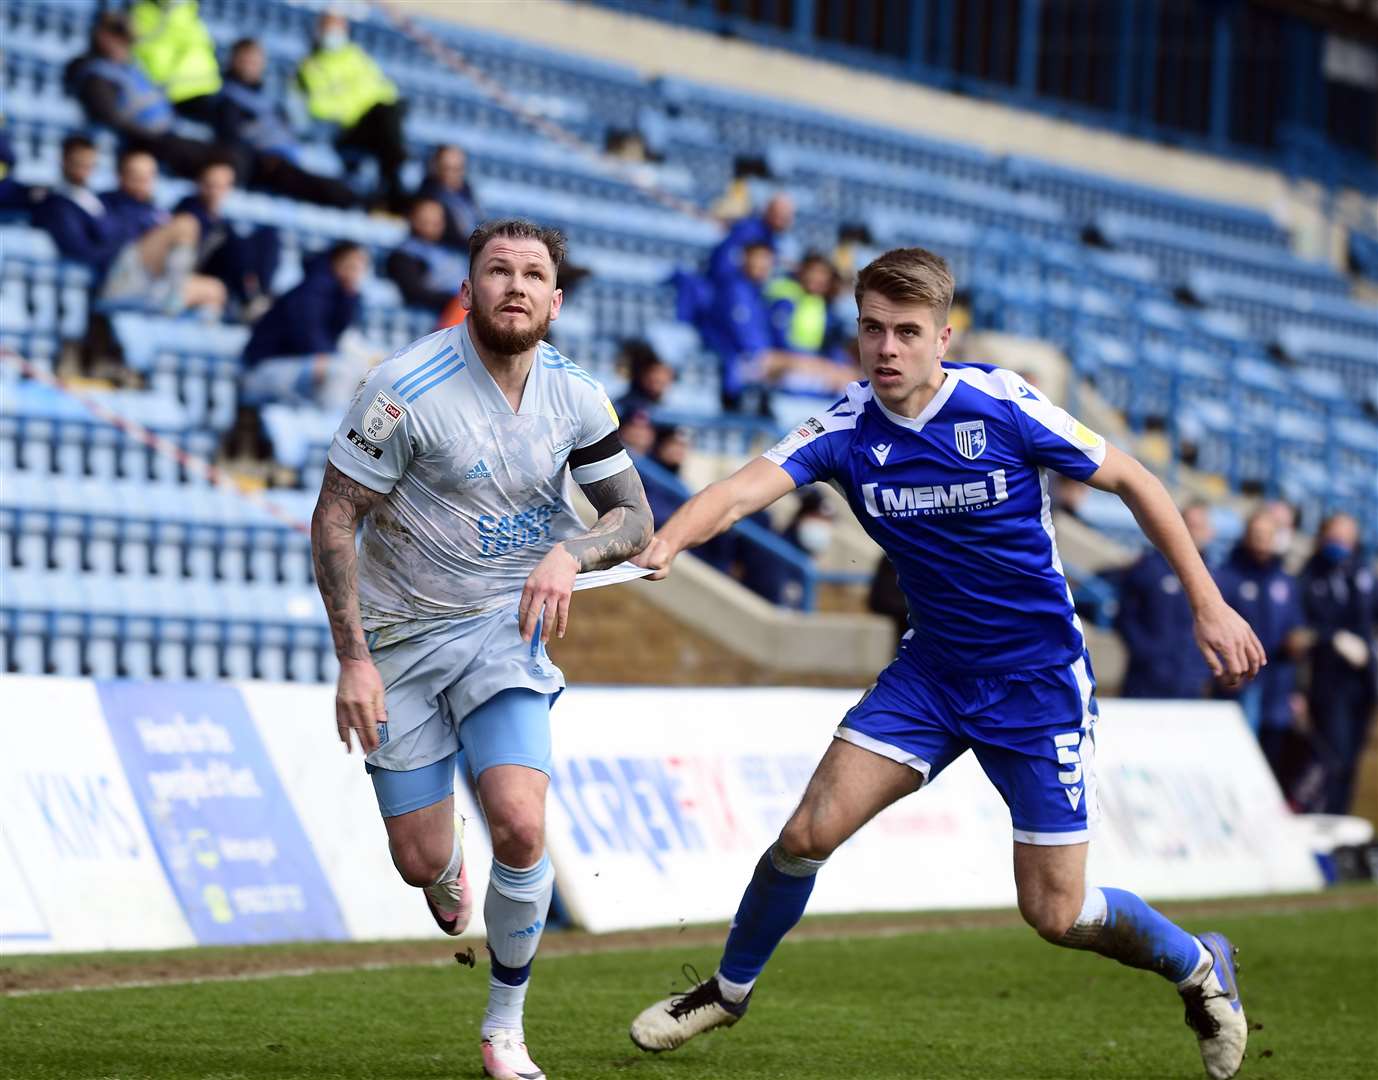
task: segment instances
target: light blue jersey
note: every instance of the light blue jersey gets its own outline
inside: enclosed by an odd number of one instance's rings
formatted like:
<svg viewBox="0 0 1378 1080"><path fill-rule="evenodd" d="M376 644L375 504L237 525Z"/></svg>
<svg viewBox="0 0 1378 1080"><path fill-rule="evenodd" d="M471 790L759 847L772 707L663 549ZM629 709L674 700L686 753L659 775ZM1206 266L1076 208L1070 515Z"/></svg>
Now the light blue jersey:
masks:
<svg viewBox="0 0 1378 1080"><path fill-rule="evenodd" d="M473 348L467 327L460 325L419 339L376 368L362 385L336 435L328 456L333 466L362 485L387 495L363 521L359 554L359 599L363 625L376 645L413 633L419 624L475 616L514 605L530 572L556 542L585 531L571 500L570 480L587 485L633 467L616 436L617 418L601 384L546 343L539 344L518 411L514 411Z"/></svg>
<svg viewBox="0 0 1378 1080"><path fill-rule="evenodd" d="M1085 481L1105 460L1105 441L1010 371L982 366L943 363L946 380L920 416L911 420L893 413L876 400L868 383L852 383L843 399L796 430L764 455L787 471L798 485L819 481L837 482L859 521L894 564L910 610L913 651L930 667L970 673L997 674L1069 665L1082 656L1085 646L1056 548L1049 501L1048 469Z"/></svg>

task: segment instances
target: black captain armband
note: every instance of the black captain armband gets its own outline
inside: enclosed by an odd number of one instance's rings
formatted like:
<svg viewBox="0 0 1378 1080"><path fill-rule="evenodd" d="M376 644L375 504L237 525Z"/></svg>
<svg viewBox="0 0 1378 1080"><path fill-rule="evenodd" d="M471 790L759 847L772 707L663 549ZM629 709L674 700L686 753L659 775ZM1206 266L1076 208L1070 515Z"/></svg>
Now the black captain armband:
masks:
<svg viewBox="0 0 1378 1080"><path fill-rule="evenodd" d="M585 447L575 449L569 454L568 463L571 470L590 465L612 458L625 450L615 429L596 442Z"/></svg>

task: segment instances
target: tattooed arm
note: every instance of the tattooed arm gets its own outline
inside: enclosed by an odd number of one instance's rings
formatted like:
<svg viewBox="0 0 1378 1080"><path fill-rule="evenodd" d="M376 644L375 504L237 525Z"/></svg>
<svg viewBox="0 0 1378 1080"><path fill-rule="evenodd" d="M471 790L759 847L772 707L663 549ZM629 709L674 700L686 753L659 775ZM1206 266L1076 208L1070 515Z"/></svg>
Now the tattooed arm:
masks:
<svg viewBox="0 0 1378 1080"><path fill-rule="evenodd" d="M351 731L357 731L361 748L367 754L379 746L377 725L385 720L382 682L367 650L359 612L355 533L360 522L384 496L352 480L328 463L311 525L312 553L318 587L325 605L340 666L336 705L337 728L341 741L352 751Z"/></svg>
<svg viewBox="0 0 1378 1080"><path fill-rule="evenodd" d="M518 613L523 640L530 640L540 624L542 641L548 641L551 635L563 637L567 626L575 575L579 572L611 567L639 553L650 541L653 529L653 519L639 475L633 466L603 479L580 486L600 516L586 532L555 544L527 579Z"/></svg>

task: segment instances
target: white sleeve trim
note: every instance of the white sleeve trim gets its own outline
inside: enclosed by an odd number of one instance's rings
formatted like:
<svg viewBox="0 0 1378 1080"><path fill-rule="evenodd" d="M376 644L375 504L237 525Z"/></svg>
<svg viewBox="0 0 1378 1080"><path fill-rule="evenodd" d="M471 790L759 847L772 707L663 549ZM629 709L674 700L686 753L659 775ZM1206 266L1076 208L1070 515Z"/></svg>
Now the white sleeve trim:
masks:
<svg viewBox="0 0 1378 1080"><path fill-rule="evenodd" d="M577 484L584 485L601 481L633 467L632 460L625 450L621 450L610 457L571 469L571 476Z"/></svg>

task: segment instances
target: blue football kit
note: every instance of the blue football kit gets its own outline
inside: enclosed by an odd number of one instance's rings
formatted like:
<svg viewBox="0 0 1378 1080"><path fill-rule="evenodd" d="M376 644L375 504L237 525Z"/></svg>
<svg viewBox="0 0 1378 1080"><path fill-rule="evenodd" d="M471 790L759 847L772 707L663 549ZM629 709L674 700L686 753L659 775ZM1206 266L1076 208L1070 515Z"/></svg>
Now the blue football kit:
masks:
<svg viewBox="0 0 1378 1080"><path fill-rule="evenodd" d="M982 365L943 363L944 383L919 416L910 420L883 407L867 383L852 383L844 398L791 433L764 456L787 471L797 485L830 481L843 492L858 520L893 562L910 612L910 626L896 658L842 721L837 736L913 768L928 782L969 748L1009 806L1016 840L1039 845L1084 842L1097 811L1094 782L1095 684L1082 632L1058 555L1051 518L1048 469L1084 481L1104 462L1106 442L1012 372Z"/></svg>

